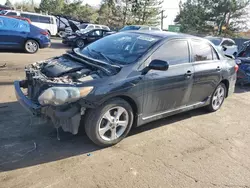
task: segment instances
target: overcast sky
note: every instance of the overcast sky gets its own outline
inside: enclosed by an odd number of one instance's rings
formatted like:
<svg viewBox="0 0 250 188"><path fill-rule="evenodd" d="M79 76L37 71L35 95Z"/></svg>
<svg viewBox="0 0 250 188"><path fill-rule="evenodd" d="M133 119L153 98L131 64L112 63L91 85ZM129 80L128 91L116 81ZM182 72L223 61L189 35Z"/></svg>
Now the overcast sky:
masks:
<svg viewBox="0 0 250 188"><path fill-rule="evenodd" d="M174 21L175 17L179 10L178 5L180 0L164 0L163 6L163 10L165 10L164 14L168 17L164 19L164 29L165 27L166 29L169 24L173 24L173 19ZM83 0L84 3L87 3L93 6L98 6L101 2L101 0ZM24 0L9 0L14 4L16 2L22 1ZM0 4L5 4L6 0L0 0ZM41 0L35 0L35 3L38 4L39 4ZM182 0L183 3L186 0Z"/></svg>

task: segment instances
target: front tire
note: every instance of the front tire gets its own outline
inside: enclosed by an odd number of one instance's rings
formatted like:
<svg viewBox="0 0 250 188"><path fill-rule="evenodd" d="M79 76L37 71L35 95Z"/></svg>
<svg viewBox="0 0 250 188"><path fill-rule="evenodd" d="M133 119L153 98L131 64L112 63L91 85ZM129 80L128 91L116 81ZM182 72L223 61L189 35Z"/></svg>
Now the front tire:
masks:
<svg viewBox="0 0 250 188"><path fill-rule="evenodd" d="M24 47L24 48L27 53L33 54L37 52L39 48L39 46L38 42L37 42L34 40L30 39L26 41Z"/></svg>
<svg viewBox="0 0 250 188"><path fill-rule="evenodd" d="M103 104L99 107L95 109L91 109L87 111L84 122L85 126L85 130L88 137L96 144L100 146L105 147L110 146L116 144L126 137L130 130L132 126L134 117L132 107L124 100L119 98L115 98L108 101Z"/></svg>
<svg viewBox="0 0 250 188"><path fill-rule="evenodd" d="M76 47L81 48L83 48L85 44L83 39L77 39L75 43L76 45Z"/></svg>
<svg viewBox="0 0 250 188"><path fill-rule="evenodd" d="M223 103L227 92L227 89L225 85L226 84L220 83L217 87L212 95L210 102L210 103L207 107L208 111L213 112L217 111L218 110L219 110Z"/></svg>

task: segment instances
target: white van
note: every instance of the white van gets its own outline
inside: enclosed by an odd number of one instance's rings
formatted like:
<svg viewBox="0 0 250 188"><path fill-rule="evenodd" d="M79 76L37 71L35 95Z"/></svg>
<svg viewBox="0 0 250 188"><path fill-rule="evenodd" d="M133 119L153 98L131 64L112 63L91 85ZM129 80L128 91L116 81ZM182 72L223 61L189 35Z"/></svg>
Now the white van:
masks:
<svg viewBox="0 0 250 188"><path fill-rule="evenodd" d="M40 28L48 31L50 35L56 35L58 31L58 29L56 19L54 16L49 15L45 15L29 12L18 11L12 10L3 10L5 11L1 11L1 14L9 16L19 16L27 18L31 20L32 24Z"/></svg>

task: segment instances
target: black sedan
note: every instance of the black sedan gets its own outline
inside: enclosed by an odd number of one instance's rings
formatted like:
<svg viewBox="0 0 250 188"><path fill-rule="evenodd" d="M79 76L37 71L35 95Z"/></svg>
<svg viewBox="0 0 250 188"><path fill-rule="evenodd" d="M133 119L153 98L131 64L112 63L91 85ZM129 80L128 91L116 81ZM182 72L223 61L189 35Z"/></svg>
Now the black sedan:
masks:
<svg viewBox="0 0 250 188"><path fill-rule="evenodd" d="M101 29L92 29L94 30L89 30L82 32L78 32L68 36L63 37L62 42L62 43L70 46L77 47L81 48L88 44L100 39L104 37L109 30Z"/></svg>
<svg viewBox="0 0 250 188"><path fill-rule="evenodd" d="M65 131L77 134L79 126L84 126L88 137L95 143L102 146L109 146L117 143L127 136L133 125L138 126L175 114L197 108L205 107L211 112L217 111L222 106L224 99L234 92L237 71L238 67L233 59L226 58L207 40L187 35L164 32L130 31L108 36L89 45L82 49L78 48L64 55L33 64L26 68L26 80L14 82L17 99L24 107L37 116L48 117L57 128L61 127ZM26 96L20 88L29 88Z"/></svg>

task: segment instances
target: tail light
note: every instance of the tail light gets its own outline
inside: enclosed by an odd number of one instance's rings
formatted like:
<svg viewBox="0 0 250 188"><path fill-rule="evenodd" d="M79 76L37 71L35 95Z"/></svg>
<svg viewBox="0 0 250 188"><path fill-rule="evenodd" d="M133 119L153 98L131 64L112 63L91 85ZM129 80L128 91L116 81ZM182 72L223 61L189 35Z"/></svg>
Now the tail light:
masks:
<svg viewBox="0 0 250 188"><path fill-rule="evenodd" d="M238 64L237 66L236 64L234 67L235 72L238 72L239 68Z"/></svg>
<svg viewBox="0 0 250 188"><path fill-rule="evenodd" d="M41 31L40 33L43 35L48 35L48 32L46 31Z"/></svg>

